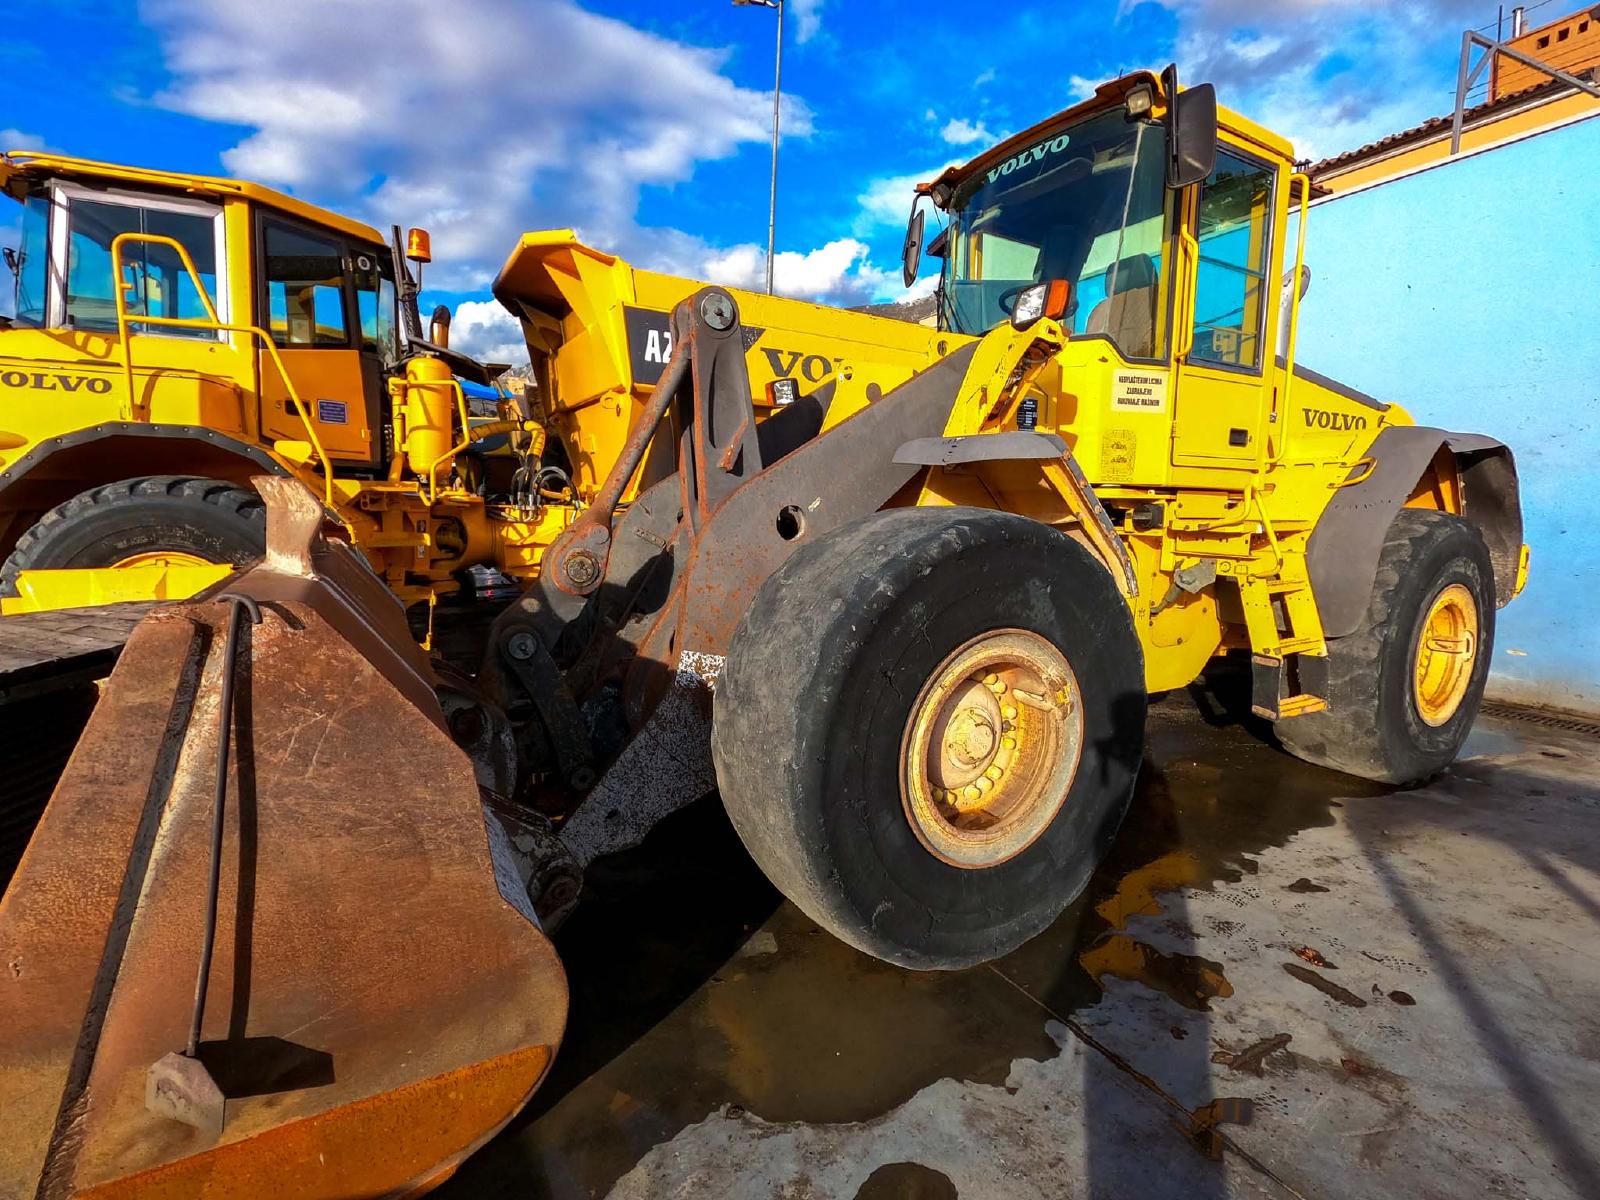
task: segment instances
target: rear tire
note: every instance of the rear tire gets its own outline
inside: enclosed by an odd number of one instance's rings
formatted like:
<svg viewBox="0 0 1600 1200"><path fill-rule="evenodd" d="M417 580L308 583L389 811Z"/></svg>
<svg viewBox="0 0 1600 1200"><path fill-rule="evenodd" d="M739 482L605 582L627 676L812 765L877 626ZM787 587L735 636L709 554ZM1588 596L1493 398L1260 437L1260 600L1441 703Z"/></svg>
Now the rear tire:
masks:
<svg viewBox="0 0 1600 1200"><path fill-rule="evenodd" d="M1141 653L1128 607L1103 565L1079 544L1034 520L987 510L944 508L882 511L804 546L766 581L739 625L715 692L712 746L722 798L741 839L771 880L813 920L861 951L908 968L943 969L973 965L1002 955L1041 931L1082 891L1122 822L1142 753L1146 700ZM955 791L929 786L929 754L910 747L947 747L962 696L1002 714L984 688L1010 701L1008 719L978 732L974 760L1001 769L984 803L1012 787L1017 806L1003 814L962 812L958 817L992 824L994 843L940 824L912 799L930 791L952 801ZM1016 652L1056 664L1037 676L1025 701L984 666L970 674L968 654ZM1058 704L1035 704L1047 690Z"/></svg>
<svg viewBox="0 0 1600 1200"><path fill-rule="evenodd" d="M265 554L265 508L257 493L223 481L181 476L157 476L126 480L90 489L48 511L21 536L0 570L0 595L16 595L17 576L25 570L111 567L144 556L174 554L208 562L244 566Z"/></svg>
<svg viewBox="0 0 1600 1200"><path fill-rule="evenodd" d="M1328 641L1328 710L1278 721L1274 732L1284 747L1301 759L1375 781L1401 785L1419 784L1455 759L1476 717L1492 657L1495 615L1493 571L1487 548L1477 528L1460 517L1431 510L1403 509L1394 519L1382 550L1369 604L1360 626L1352 635ZM1429 616L1453 607L1468 616L1472 625L1470 659L1451 670L1447 662L1449 620L1429 628ZM1431 658L1419 675L1419 651Z"/></svg>

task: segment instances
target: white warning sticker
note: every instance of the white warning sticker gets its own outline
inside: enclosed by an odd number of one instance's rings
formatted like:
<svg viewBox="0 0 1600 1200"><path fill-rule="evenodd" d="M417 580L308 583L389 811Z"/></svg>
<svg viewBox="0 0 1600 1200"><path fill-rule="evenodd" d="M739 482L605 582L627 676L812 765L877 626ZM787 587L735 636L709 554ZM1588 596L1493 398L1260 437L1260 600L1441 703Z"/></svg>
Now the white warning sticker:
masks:
<svg viewBox="0 0 1600 1200"><path fill-rule="evenodd" d="M1168 379L1164 374L1145 371L1119 370L1114 373L1112 396L1112 409L1120 411L1131 411L1155 413L1164 412L1167 404Z"/></svg>

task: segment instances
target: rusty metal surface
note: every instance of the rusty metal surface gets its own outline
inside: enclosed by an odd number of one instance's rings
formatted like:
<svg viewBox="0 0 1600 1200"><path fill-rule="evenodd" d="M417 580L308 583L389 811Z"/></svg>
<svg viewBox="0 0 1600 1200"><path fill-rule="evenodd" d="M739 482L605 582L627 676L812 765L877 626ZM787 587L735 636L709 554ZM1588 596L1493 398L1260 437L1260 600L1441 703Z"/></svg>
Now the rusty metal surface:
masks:
<svg viewBox="0 0 1600 1200"><path fill-rule="evenodd" d="M0 1196L371 1196L404 1194L441 1177L520 1109L545 1072L565 1027L566 983L552 946L499 888L472 765L450 739L418 653L388 635L397 606L365 567L319 539L300 560L318 579L257 567L232 587L261 601L263 624L243 631L222 848L216 946L198 1056L227 1096L221 1137L150 1113L144 1102L149 1066L185 1044L205 913L225 606L195 602L160 609L136 629L0 908L0 1099Z"/></svg>

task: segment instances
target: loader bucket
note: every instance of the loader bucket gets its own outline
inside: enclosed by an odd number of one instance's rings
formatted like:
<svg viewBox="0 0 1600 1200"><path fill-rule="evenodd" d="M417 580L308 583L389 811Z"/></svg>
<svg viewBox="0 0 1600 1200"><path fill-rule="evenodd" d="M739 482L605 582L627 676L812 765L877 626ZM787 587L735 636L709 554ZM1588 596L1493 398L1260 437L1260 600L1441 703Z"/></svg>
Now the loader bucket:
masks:
<svg viewBox="0 0 1600 1200"><path fill-rule="evenodd" d="M135 628L0 905L0 1196L218 1196L370 1197L414 1194L440 1181L522 1107L546 1073L565 1026L566 978L519 881L507 839L488 823L471 763L449 736L426 659L411 641L400 606L349 547L320 538L321 505L294 481L265 480L270 543L266 562L204 597L158 608ZM225 746L221 822L215 825L219 752Z"/></svg>

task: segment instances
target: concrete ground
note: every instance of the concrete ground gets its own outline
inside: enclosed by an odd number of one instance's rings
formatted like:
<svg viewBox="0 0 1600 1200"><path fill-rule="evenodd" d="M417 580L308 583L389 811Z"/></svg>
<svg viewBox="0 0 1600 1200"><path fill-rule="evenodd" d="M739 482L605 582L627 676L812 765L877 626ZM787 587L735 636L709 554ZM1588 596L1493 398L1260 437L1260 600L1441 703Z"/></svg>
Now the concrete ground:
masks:
<svg viewBox="0 0 1600 1200"><path fill-rule="evenodd" d="M640 849L596 866L586 904L558 939L573 982L570 1030L552 1077L521 1119L466 1164L439 1197L1102 1197L1600 1197L1600 743L1590 734L1484 717L1458 765L1427 787L1397 793L1290 760L1204 695L1176 694L1155 707L1143 780L1117 846L1084 898L1038 939L991 967L934 976L897 971L838 943L780 900L742 852L713 798L673 818Z"/></svg>

